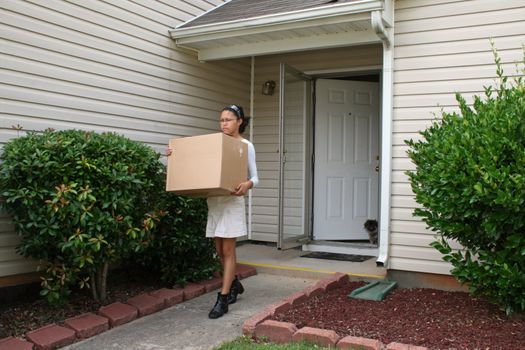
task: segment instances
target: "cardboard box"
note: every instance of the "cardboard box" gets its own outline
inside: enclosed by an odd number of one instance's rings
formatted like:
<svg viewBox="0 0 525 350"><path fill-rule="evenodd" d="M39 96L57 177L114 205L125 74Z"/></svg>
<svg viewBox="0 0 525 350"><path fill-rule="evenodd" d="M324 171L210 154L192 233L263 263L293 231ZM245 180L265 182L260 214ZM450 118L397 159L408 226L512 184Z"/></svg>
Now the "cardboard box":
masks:
<svg viewBox="0 0 525 350"><path fill-rule="evenodd" d="M169 143L172 153L168 158L166 190L177 194L202 197L230 195L238 184L247 180L247 144L223 133L215 133L206 135L173 139Z"/></svg>

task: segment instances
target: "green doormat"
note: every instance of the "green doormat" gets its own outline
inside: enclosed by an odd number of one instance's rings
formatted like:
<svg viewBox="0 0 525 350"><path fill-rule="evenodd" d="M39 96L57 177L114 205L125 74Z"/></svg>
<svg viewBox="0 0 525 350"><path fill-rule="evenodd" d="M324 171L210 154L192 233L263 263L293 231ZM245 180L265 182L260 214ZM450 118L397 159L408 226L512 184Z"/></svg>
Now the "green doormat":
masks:
<svg viewBox="0 0 525 350"><path fill-rule="evenodd" d="M379 301L383 300L386 295L394 288L395 288L398 282L392 281L377 281L368 284L353 291L347 296L351 298Z"/></svg>

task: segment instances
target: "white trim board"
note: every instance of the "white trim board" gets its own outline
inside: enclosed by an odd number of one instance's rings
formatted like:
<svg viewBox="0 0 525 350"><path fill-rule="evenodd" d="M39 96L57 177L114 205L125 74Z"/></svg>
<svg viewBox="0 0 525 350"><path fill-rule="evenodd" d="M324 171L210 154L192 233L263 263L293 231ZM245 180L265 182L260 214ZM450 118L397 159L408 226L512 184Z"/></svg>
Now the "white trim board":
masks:
<svg viewBox="0 0 525 350"><path fill-rule="evenodd" d="M252 43L197 49L198 53L198 57L200 61L206 61L222 59L227 59L281 53L287 53L315 49L325 49L338 47L362 45L372 44L382 42L373 31L363 31L361 32L345 32L305 37L285 39L270 42L264 41ZM186 48L190 50L194 49L186 44L181 44L177 43L178 47Z"/></svg>
<svg viewBox="0 0 525 350"><path fill-rule="evenodd" d="M366 74L370 73L371 74L380 74L383 67L382 65L375 65L373 66L364 66L347 68L318 70L304 71L306 75L314 76L317 78L325 78L356 75Z"/></svg>

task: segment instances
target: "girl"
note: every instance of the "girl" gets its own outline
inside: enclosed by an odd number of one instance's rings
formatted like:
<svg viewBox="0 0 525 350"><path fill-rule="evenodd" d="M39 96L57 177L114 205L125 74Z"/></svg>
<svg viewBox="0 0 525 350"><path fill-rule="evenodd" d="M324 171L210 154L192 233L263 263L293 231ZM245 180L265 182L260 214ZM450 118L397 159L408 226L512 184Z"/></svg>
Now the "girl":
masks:
<svg viewBox="0 0 525 350"><path fill-rule="evenodd" d="M218 294L217 301L209 313L209 318L216 319L228 312L228 305L236 302L238 294L242 294L245 290L235 274L236 264L236 238L247 234L244 195L259 182L258 178L255 160L255 150L253 144L241 136L249 122L249 118L245 117L242 107L234 105L224 107L220 115L220 126L223 133L240 140L248 145L248 168L249 180L241 183L236 187L234 192L229 196L210 197L207 199L208 213L206 232L206 237L214 238L216 250L221 262L223 273L222 289ZM166 155L170 156L172 150L168 148Z"/></svg>
<svg viewBox="0 0 525 350"><path fill-rule="evenodd" d="M237 186L231 196L211 197L207 198L208 210L208 216L206 232L206 236L214 238L217 253L220 258L223 270L223 282L221 291L214 306L209 314L209 318L217 318L228 312L228 305L236 302L238 294L242 294L245 290L235 274L236 264L236 237L247 235L244 195L259 182L258 178L255 160L255 150L253 144L241 136L249 122L249 118L245 117L242 107L235 105L224 107L220 115L220 126L223 133L240 140L248 145L248 166L249 180L241 183Z"/></svg>

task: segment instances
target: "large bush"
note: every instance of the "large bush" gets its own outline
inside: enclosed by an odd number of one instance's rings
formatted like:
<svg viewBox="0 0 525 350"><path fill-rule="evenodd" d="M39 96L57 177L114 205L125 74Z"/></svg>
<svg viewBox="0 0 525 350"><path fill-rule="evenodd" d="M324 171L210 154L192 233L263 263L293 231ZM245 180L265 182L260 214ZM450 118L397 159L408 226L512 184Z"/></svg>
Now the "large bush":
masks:
<svg viewBox="0 0 525 350"><path fill-rule="evenodd" d="M410 147L408 154L416 166L416 171L407 172L417 201L423 207L414 211L432 230L437 232L438 238L432 245L444 254L444 259L453 265L451 272L460 282L467 283L474 294L481 295L498 304L509 313L514 311L525 312L525 86L522 74L510 81L503 73L498 55L494 49L499 85L495 87L486 87L484 99L475 95L473 106L469 106L460 94L456 95L459 106L459 113L443 113L441 121L434 122L432 126L420 134L424 137L421 141L410 140L406 142ZM450 240L458 241L465 249L451 249Z"/></svg>
<svg viewBox="0 0 525 350"><path fill-rule="evenodd" d="M16 230L22 239L18 250L23 256L39 259L45 272L42 283L42 293L51 302L65 300L73 284L91 287L95 299L106 299L106 281L109 264L141 250L149 244L152 230L158 221L158 216L151 204L156 203L163 186L162 175L163 167L157 154L148 146L111 133L100 134L73 130L56 132L49 130L42 133L30 133L26 136L14 139L5 145L0 175L0 190L3 206L12 217Z"/></svg>
<svg viewBox="0 0 525 350"><path fill-rule="evenodd" d="M161 206L166 213L162 217L155 231L155 236L150 245L141 255L140 262L151 270L159 272L163 281L169 285L177 284L183 285L190 281L197 281L211 277L214 272L220 269L213 240L205 237L205 232L207 213L206 199L184 197L169 193L163 193L161 201Z"/></svg>

